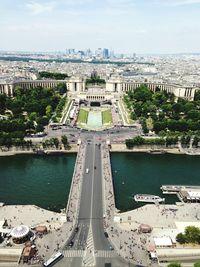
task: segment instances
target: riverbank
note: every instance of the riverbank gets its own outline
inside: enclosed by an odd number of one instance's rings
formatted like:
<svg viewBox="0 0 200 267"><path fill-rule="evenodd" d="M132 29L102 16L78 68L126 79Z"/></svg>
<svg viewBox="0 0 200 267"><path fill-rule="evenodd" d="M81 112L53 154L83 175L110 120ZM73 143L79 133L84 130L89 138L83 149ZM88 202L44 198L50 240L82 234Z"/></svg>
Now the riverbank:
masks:
<svg viewBox="0 0 200 267"><path fill-rule="evenodd" d="M131 149L127 148L125 144L111 144L110 152L130 152L139 152L157 154L167 153L174 154L187 154L183 152L185 151L179 151L181 150L177 147L169 148L154 146L149 146L143 147L145 146L139 147L135 147Z"/></svg>
<svg viewBox="0 0 200 267"><path fill-rule="evenodd" d="M196 155L200 155L200 152L195 152L194 150L191 152L186 149L181 149L178 147L167 147L169 148L154 145L150 146L144 146L131 148L131 149L127 148L126 144L121 143L119 144L114 143L116 144L111 144L110 150L111 154L112 152L116 152L120 153L122 152L135 153L139 152L143 153L158 154L162 154L166 153L171 154L178 154L182 155L184 154L193 156ZM69 149L54 149L36 150L32 149L26 150L17 149L17 148L10 149L7 151L0 151L0 157L6 156L23 155L51 155L60 154L77 153L78 151L78 146L75 144L71 144Z"/></svg>
<svg viewBox="0 0 200 267"><path fill-rule="evenodd" d="M77 153L78 151L78 146L76 144L72 144L71 146L70 144L70 149L54 149L36 150L31 149L29 150L22 150L15 148L11 149L7 151L0 151L0 157L2 156L6 156L23 155L49 155L62 154L73 153Z"/></svg>

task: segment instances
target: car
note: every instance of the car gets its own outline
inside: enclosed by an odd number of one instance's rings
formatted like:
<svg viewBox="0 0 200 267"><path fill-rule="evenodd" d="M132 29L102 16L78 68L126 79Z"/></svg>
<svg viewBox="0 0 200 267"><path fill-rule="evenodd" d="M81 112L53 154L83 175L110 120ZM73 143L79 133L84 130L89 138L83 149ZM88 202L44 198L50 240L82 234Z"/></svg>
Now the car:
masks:
<svg viewBox="0 0 200 267"><path fill-rule="evenodd" d="M75 230L76 234L79 230L79 227L76 227Z"/></svg>
<svg viewBox="0 0 200 267"><path fill-rule="evenodd" d="M94 166L94 169L96 169L96 166Z"/></svg>
<svg viewBox="0 0 200 267"><path fill-rule="evenodd" d="M74 243L72 240L71 240L69 244L70 247L73 247Z"/></svg>
<svg viewBox="0 0 200 267"><path fill-rule="evenodd" d="M109 237L107 232L104 232L104 235L107 239Z"/></svg>

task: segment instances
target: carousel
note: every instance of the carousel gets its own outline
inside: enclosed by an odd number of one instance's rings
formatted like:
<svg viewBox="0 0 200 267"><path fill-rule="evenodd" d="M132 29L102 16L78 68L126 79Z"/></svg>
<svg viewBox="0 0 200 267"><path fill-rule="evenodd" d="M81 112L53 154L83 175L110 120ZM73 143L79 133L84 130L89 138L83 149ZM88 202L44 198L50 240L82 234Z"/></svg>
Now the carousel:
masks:
<svg viewBox="0 0 200 267"><path fill-rule="evenodd" d="M12 230L10 234L12 237L14 243L19 244L25 243L25 242L29 240L32 235L32 233L30 231L29 227L25 225L22 225L18 226L12 229Z"/></svg>

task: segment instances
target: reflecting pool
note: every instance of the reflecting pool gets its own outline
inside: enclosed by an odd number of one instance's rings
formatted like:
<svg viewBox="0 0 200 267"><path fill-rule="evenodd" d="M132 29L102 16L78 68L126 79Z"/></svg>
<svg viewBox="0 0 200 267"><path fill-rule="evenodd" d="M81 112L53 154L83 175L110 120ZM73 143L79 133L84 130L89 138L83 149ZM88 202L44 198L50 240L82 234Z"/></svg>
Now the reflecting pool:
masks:
<svg viewBox="0 0 200 267"><path fill-rule="evenodd" d="M87 123L87 127L91 129L97 129L102 127L102 112L100 111L89 111Z"/></svg>

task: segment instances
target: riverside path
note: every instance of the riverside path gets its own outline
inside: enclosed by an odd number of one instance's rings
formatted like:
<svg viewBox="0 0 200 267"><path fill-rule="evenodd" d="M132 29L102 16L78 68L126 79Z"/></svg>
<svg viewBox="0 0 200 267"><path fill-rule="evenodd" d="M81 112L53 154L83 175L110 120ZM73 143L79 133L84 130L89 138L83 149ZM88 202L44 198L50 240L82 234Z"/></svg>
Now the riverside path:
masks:
<svg viewBox="0 0 200 267"><path fill-rule="evenodd" d="M118 256L109 241L103 225L105 214L104 215L106 196L104 191L103 180L102 148L103 150L104 148L102 141L99 141L98 134L92 135L94 136L88 134L87 138L83 142L85 147L84 151L85 155L83 155L84 159L83 161L80 191L80 198L78 210L78 215L75 223L74 224L74 229L63 251L64 258L54 266L67 267L83 267L92 266L99 267L110 266L114 267L133 266ZM73 194L69 197L73 199Z"/></svg>

